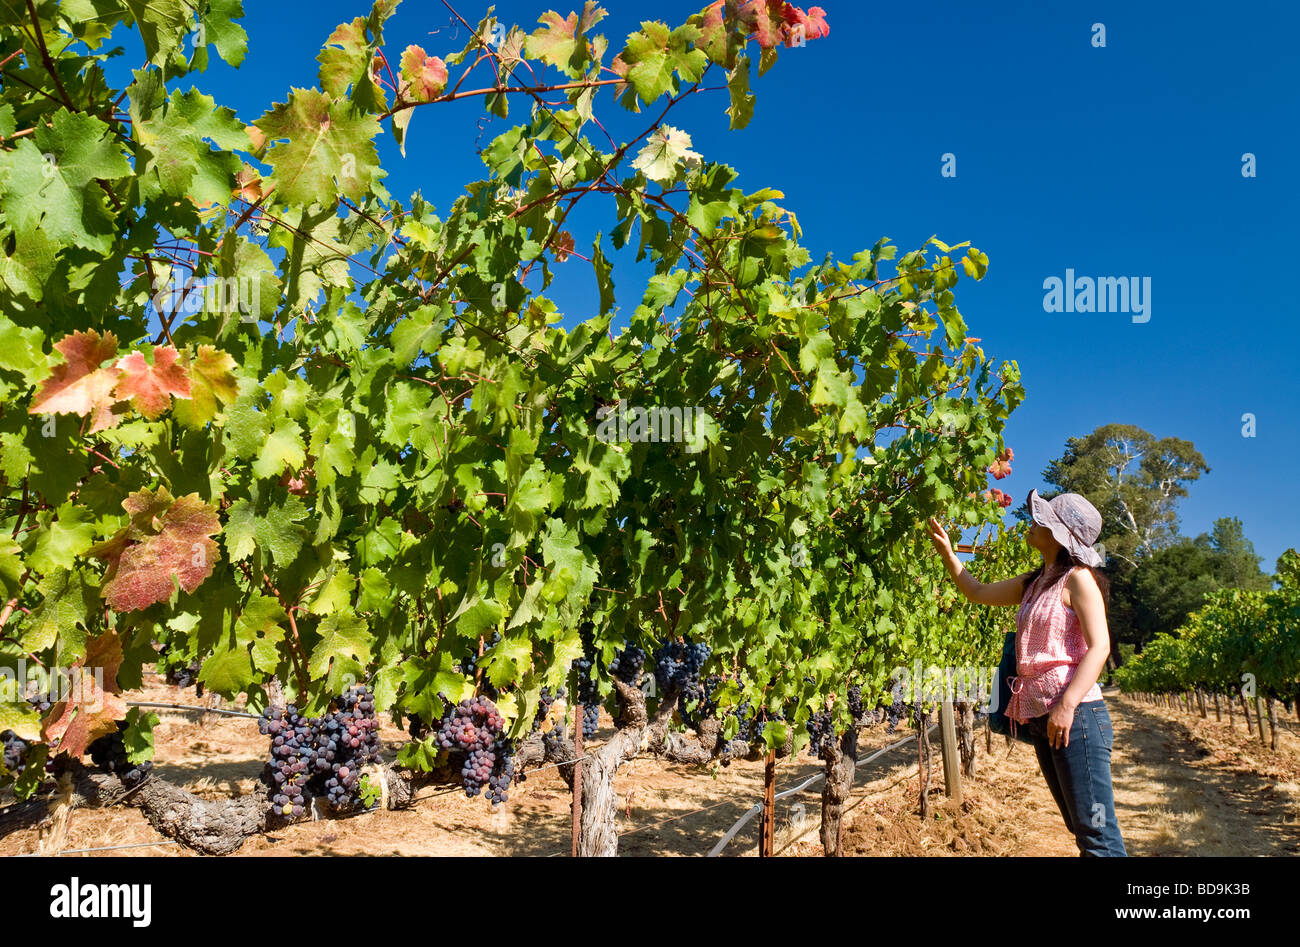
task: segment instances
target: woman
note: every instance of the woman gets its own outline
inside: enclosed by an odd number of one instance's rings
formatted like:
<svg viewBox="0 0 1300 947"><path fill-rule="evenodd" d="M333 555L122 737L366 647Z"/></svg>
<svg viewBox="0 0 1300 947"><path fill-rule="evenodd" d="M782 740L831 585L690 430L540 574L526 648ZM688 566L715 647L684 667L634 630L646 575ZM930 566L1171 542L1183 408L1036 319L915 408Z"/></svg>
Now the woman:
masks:
<svg viewBox="0 0 1300 947"><path fill-rule="evenodd" d="M1033 742L1042 771L1069 830L1074 834L1081 856L1127 856L1116 820L1110 769L1113 729L1097 682L1110 650L1106 613L1106 580L1095 568L1103 563L1092 547L1100 533L1102 521L1098 510L1081 495L1066 493L1047 501L1031 490L1028 502L1033 521L1027 536L1028 544L1040 553L1043 563L1038 569L1004 581L987 584L977 581L960 563L940 522L930 519L931 539L961 592L969 601L986 605L1018 605L1016 644L1017 676L1010 679L1012 696L1006 712L1013 722L1024 725Z"/></svg>

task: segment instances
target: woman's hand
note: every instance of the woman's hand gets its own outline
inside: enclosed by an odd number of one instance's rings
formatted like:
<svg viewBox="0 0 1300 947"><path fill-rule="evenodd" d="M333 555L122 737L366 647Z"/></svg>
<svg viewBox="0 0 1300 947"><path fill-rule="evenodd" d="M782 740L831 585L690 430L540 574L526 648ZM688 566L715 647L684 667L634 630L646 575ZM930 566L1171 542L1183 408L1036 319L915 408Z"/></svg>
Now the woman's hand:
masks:
<svg viewBox="0 0 1300 947"><path fill-rule="evenodd" d="M1050 712L1047 723L1047 734L1050 746L1054 749L1068 747L1070 733L1075 713L1075 708L1062 700L1055 705Z"/></svg>
<svg viewBox="0 0 1300 947"><path fill-rule="evenodd" d="M945 529L936 517L931 517L928 522L930 530L930 538L938 553L946 558L953 555L951 543Z"/></svg>

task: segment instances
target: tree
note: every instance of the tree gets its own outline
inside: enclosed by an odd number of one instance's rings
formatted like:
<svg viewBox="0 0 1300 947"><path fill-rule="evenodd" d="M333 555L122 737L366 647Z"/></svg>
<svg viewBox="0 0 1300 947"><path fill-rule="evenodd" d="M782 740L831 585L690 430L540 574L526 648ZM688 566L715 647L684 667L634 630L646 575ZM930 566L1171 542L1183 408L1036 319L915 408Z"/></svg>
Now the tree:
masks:
<svg viewBox="0 0 1300 947"><path fill-rule="evenodd" d="M1101 539L1109 557L1130 565L1177 539L1177 501L1188 494L1186 486L1210 468L1191 442L1177 438L1159 438L1133 425L1107 423L1083 438L1069 438L1063 456L1049 463L1042 476L1060 492L1074 492L1085 496L1103 515Z"/></svg>
<svg viewBox="0 0 1300 947"><path fill-rule="evenodd" d="M1272 580L1258 567L1263 558L1256 554L1253 544L1244 534L1244 528L1240 519L1223 517L1216 520L1209 535L1202 534L1195 540L1197 544L1206 546L1211 550L1210 562L1212 571L1221 587L1232 587L1251 590L1261 590L1271 588Z"/></svg>
<svg viewBox="0 0 1300 947"><path fill-rule="evenodd" d="M1183 538L1144 557L1137 566L1114 564L1111 570L1111 617L1116 639L1140 647L1157 635L1172 632L1183 624L1190 613L1201 607L1207 594L1223 588L1262 590L1271 588L1271 578L1259 570L1260 559L1244 533L1240 519L1220 518L1213 523L1212 534L1203 533L1194 539Z"/></svg>

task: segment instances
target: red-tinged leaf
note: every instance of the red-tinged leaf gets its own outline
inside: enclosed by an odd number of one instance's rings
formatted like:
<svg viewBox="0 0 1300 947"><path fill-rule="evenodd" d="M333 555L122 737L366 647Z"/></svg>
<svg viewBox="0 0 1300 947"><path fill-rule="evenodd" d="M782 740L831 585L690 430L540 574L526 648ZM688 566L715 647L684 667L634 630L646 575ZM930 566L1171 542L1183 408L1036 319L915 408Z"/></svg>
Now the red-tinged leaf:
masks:
<svg viewBox="0 0 1300 947"><path fill-rule="evenodd" d="M772 49L779 45L782 39L782 32L785 27L784 16L785 4L780 0L754 0L742 10L741 21L748 33L754 36L760 47L765 50Z"/></svg>
<svg viewBox="0 0 1300 947"><path fill-rule="evenodd" d="M825 19L825 10L820 7L812 7L806 12L802 9L786 2L782 14L784 26L783 32L786 46L795 46L800 32L805 41L826 37L830 34L829 26Z"/></svg>
<svg viewBox="0 0 1300 947"><path fill-rule="evenodd" d="M417 45L409 45L401 56L401 77L412 100L419 102L428 102L442 94L446 87L448 76L445 64L441 58L436 56L428 56L424 49Z"/></svg>
<svg viewBox="0 0 1300 947"><path fill-rule="evenodd" d="M728 26L725 20L724 0L717 0L702 12L699 26L702 35L696 43L696 47L704 51L711 61L720 64L727 64L728 56Z"/></svg>
<svg viewBox="0 0 1300 947"><path fill-rule="evenodd" d="M100 334L91 330L73 333L54 344L54 348L64 356L65 363L54 368L50 376L39 385L29 410L30 414L75 414L92 417L91 433L115 426L119 418L111 412L116 400L113 394L119 375L117 367L99 368L105 362L115 357L117 350L117 338L111 333Z"/></svg>
<svg viewBox="0 0 1300 947"><path fill-rule="evenodd" d="M170 406L172 396L190 399L190 378L186 367L178 362L179 352L172 346L154 346L154 364L149 364L141 352L131 352L120 360L117 366L121 374L116 391L121 400L131 399L132 405L146 418L152 420L162 415Z"/></svg>
<svg viewBox="0 0 1300 947"><path fill-rule="evenodd" d="M156 492L144 490L131 494L122 504L131 516L131 523L109 540L91 549L90 554L109 562L102 590L108 606L118 612L136 611L170 599L176 581L184 591L192 592L213 572L218 551L217 543L210 538L221 530L216 510L193 493L172 501L165 487Z"/></svg>
<svg viewBox="0 0 1300 947"><path fill-rule="evenodd" d="M610 70L620 77L626 79L631 67L622 57L621 53L616 55L609 65ZM613 94L616 99L622 96L628 89L628 83L625 81L611 85Z"/></svg>
<svg viewBox="0 0 1300 947"><path fill-rule="evenodd" d="M263 196L262 180L257 171L246 164L236 175L236 187L233 193L235 197L250 203L255 203Z"/></svg>
<svg viewBox="0 0 1300 947"><path fill-rule="evenodd" d="M83 756L92 741L117 731L117 721L125 718L128 707L120 696L117 675L123 659L122 645L117 633L110 631L88 642L85 658L69 671L70 688L64 699L56 703L47 717L42 733L44 741L57 745L56 753L77 757Z"/></svg>
<svg viewBox="0 0 1300 947"><path fill-rule="evenodd" d="M575 245L573 235L566 231L561 231L555 238L552 244L552 248L554 255L556 261L561 263L566 261L573 251Z"/></svg>

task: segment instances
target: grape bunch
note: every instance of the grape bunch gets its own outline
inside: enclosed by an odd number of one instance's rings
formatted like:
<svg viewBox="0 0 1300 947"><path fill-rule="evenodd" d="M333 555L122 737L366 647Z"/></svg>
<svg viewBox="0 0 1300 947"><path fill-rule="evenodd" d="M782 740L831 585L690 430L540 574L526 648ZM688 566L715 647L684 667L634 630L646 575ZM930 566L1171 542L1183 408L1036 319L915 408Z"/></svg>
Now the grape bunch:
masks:
<svg viewBox="0 0 1300 947"><path fill-rule="evenodd" d="M439 746L453 755L463 755L461 775L466 797L473 798L487 786L486 797L493 803L504 802L513 774L513 747L510 741L503 739L505 721L493 702L487 697L479 696L463 701L446 714L437 735Z"/></svg>
<svg viewBox="0 0 1300 947"><path fill-rule="evenodd" d="M543 687L540 693L538 708L535 715L531 733L540 729L544 723L550 716L552 707L556 700L566 695L566 689L562 685L553 692L547 687Z"/></svg>
<svg viewBox="0 0 1300 947"><path fill-rule="evenodd" d="M807 723L807 729L810 736L809 755L815 757L820 757L824 749L830 749L834 747L836 738L834 716L831 711L823 710L811 715Z"/></svg>
<svg viewBox="0 0 1300 947"><path fill-rule="evenodd" d="M692 708L681 708L681 716L686 723L695 726L704 720L715 716L718 708L717 697L717 692L725 682L724 677L717 675L710 675L703 683L701 687L701 696Z"/></svg>
<svg viewBox="0 0 1300 947"><path fill-rule="evenodd" d="M361 768L379 759L379 743L378 722L374 710L374 698L365 686L350 688L339 700L335 709L326 714L316 731L316 769L324 777L325 794L333 807L344 810L355 807L360 797Z"/></svg>
<svg viewBox="0 0 1300 947"><path fill-rule="evenodd" d="M572 662L578 678L578 700L583 706L583 739L595 738L598 728L600 705L599 687L591 675L593 661L585 657Z"/></svg>
<svg viewBox="0 0 1300 947"><path fill-rule="evenodd" d="M556 727L542 734L543 745L547 754L553 756L562 754L561 747L566 741L566 734L563 726L556 726ZM519 775L520 782L524 780L524 774L521 772Z"/></svg>
<svg viewBox="0 0 1300 947"><path fill-rule="evenodd" d="M892 694L892 702L888 704L882 704L878 707L878 711L883 712L884 718L887 722L886 732L891 734L895 732L898 722L910 714L910 709L897 689Z"/></svg>
<svg viewBox="0 0 1300 947"><path fill-rule="evenodd" d="M862 688L858 685L853 685L848 689L847 696L847 703L850 714L854 720L858 720L864 716L864 706L862 696Z"/></svg>
<svg viewBox="0 0 1300 947"><path fill-rule="evenodd" d="M620 652L609 666L610 671L620 680L627 684L635 686L639 683L642 669L647 657L646 651L637 645L629 645Z"/></svg>
<svg viewBox="0 0 1300 947"><path fill-rule="evenodd" d="M667 695L674 688L679 691L683 702L699 701L704 694L700 685L700 671L712 651L706 643L668 642L655 652L655 679L660 692Z"/></svg>
<svg viewBox="0 0 1300 947"><path fill-rule="evenodd" d="M749 699L744 699L732 712L739 721L739 727L735 739L751 745L757 744L762 740L765 729L767 723L773 720L784 720L783 714L777 713L769 715L765 709L753 712Z"/></svg>
<svg viewBox="0 0 1300 947"><path fill-rule="evenodd" d="M324 794L334 808L341 810L354 809L360 799L361 768L379 759L378 719L375 715L373 694L363 685L348 690L323 717L313 718L300 713L294 704L279 711L266 710L259 720L259 731L272 737L270 768L273 785L272 806L275 814L297 817L304 815L308 796Z"/></svg>
<svg viewBox="0 0 1300 947"><path fill-rule="evenodd" d="M309 781L314 774L312 768L317 762L314 733L318 720L300 715L296 705L290 704L281 711L265 710L259 720L259 732L271 736L270 766L273 792L271 800L274 814L299 817L304 814Z"/></svg>
<svg viewBox="0 0 1300 947"><path fill-rule="evenodd" d="M92 761L97 767L117 776L125 787L130 789L140 784L152 770L153 764L149 761L136 764L129 760L124 742L123 733L127 727L126 721L118 721L116 732L99 738L92 742L88 748Z"/></svg>
<svg viewBox="0 0 1300 947"><path fill-rule="evenodd" d="M0 739L3 743L3 768L16 776L21 776L25 768L27 752L30 745L10 730L0 731Z"/></svg>
<svg viewBox="0 0 1300 947"><path fill-rule="evenodd" d="M200 664L197 660L185 665L170 666L167 670L165 679L168 684L184 688L194 686L198 697L203 697L203 684L197 681L200 668Z"/></svg>

